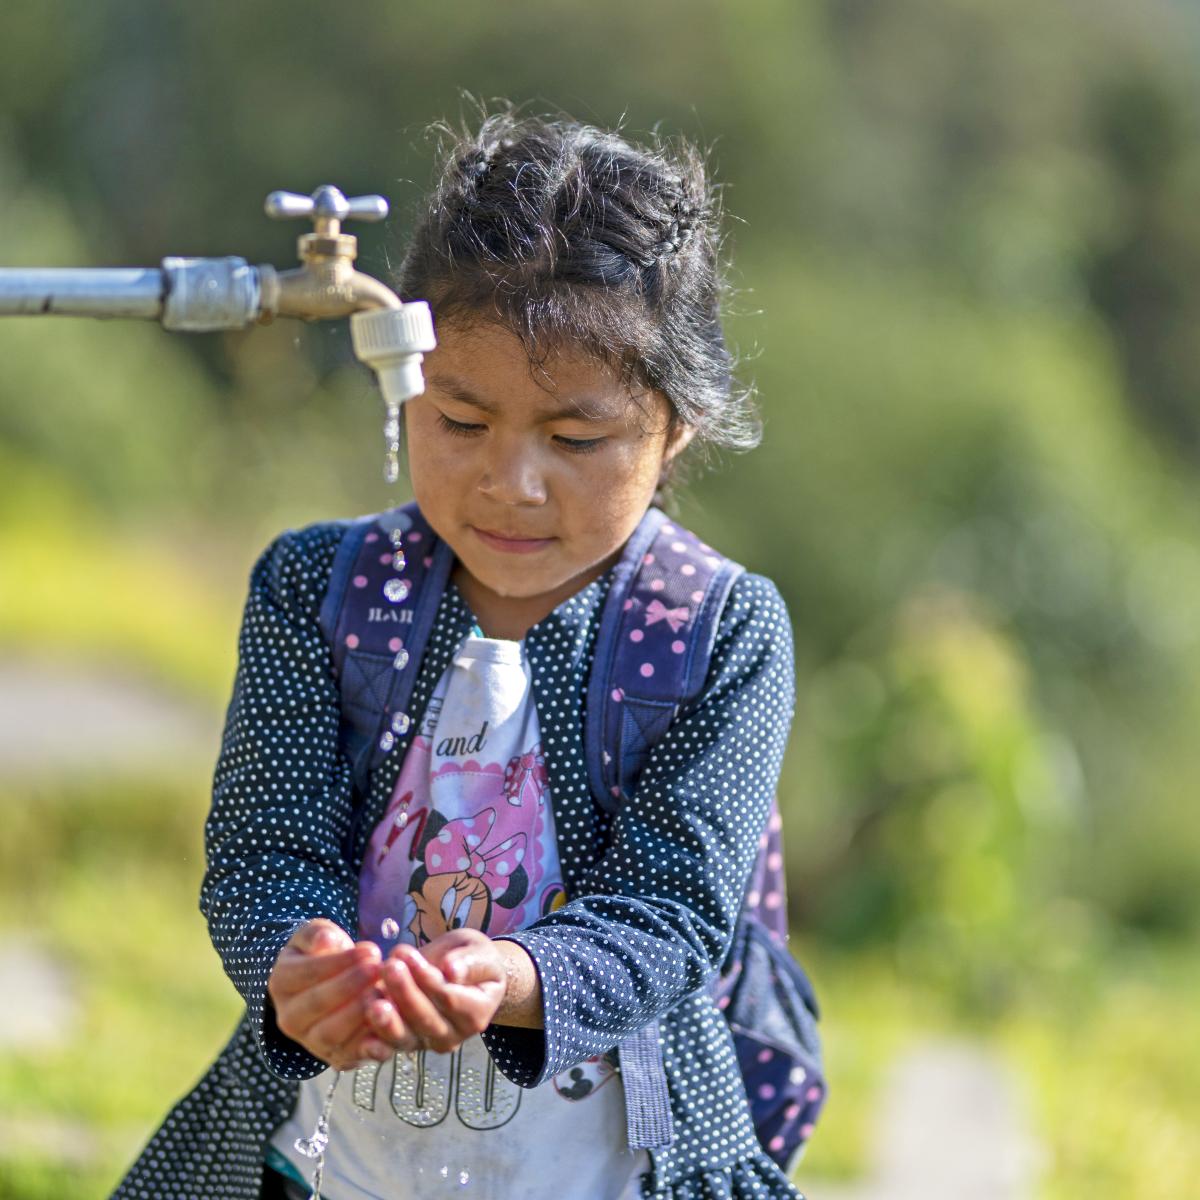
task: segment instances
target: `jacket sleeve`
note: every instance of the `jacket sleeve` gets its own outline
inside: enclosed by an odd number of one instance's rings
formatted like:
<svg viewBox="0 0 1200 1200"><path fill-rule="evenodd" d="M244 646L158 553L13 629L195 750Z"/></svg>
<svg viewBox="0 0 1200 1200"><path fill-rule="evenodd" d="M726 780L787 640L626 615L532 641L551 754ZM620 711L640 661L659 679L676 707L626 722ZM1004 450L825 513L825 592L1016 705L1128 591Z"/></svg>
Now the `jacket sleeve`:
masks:
<svg viewBox="0 0 1200 1200"><path fill-rule="evenodd" d="M279 952L296 928L306 920L324 916L355 936L358 879L342 854L353 811L352 772L339 746L339 696L330 653L317 621L342 526L324 524L282 534L266 549L253 568L240 634L238 665L214 779L212 806L205 827L206 865L199 903L226 971L244 999L267 1065L285 1079L316 1075L326 1066L278 1030L265 984Z"/></svg>
<svg viewBox="0 0 1200 1200"><path fill-rule="evenodd" d="M508 938L521 944L533 959L540 977L544 1004L544 1031L491 1026L483 1037L501 1072L522 1086L532 1087L590 1056L604 1052L711 981L728 951L775 791L794 707L794 667L791 628L785 605L773 583L761 576L743 575L734 586L721 619L705 689L698 700L682 712L652 752L634 794L615 818L608 848L567 905Z"/></svg>

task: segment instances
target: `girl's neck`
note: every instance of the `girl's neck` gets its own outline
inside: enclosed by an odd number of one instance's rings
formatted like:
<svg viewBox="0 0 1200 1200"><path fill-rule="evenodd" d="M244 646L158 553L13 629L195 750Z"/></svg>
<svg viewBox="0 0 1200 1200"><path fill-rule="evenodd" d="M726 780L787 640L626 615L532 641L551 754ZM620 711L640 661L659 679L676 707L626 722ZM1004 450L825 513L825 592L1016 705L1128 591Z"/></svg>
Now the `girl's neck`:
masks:
<svg viewBox="0 0 1200 1200"><path fill-rule="evenodd" d="M561 604L604 573L621 556L619 551L580 574L566 581L555 590L530 597L504 596L482 585L457 561L450 576L486 637L518 641L522 640L531 628L551 613Z"/></svg>

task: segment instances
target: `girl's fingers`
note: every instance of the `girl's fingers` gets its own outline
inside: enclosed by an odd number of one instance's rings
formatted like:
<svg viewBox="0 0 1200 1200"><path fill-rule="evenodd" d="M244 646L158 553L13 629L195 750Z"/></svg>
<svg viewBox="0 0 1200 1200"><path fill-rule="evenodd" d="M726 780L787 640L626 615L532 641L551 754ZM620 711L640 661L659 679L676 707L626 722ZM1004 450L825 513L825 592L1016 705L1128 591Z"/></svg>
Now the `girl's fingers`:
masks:
<svg viewBox="0 0 1200 1200"><path fill-rule="evenodd" d="M361 1042L361 1049L367 1058L380 1062L385 1062L394 1056L395 1050L391 1045L373 1036L366 1035Z"/></svg>
<svg viewBox="0 0 1200 1200"><path fill-rule="evenodd" d="M446 984L441 1010L464 1038L483 1031L491 1022L502 996L499 985L468 985Z"/></svg>
<svg viewBox="0 0 1200 1200"><path fill-rule="evenodd" d="M365 1035L369 1035L371 1031L365 1022L361 1009L354 1005L348 1005L316 1023L307 1033L303 1043L309 1051L330 1064L340 1069L352 1059L361 1061L362 1056L360 1043Z"/></svg>
<svg viewBox="0 0 1200 1200"><path fill-rule="evenodd" d="M408 1028L400 1016L393 1001L386 996L382 998L376 998L368 1002L365 1009L366 1020L374 1034L380 1039L400 1048L405 1048L404 1042L411 1037Z"/></svg>
<svg viewBox="0 0 1200 1200"><path fill-rule="evenodd" d="M463 1039L440 1012L433 996L427 994L414 978L416 973L400 950L384 964L383 978L397 1009L408 1029L419 1040L404 1048L417 1049L421 1043L428 1048L443 1052L456 1048ZM425 964L426 973L434 969Z"/></svg>
<svg viewBox="0 0 1200 1200"><path fill-rule="evenodd" d="M338 1070L352 1069L366 1062L373 1061L383 1062L392 1057L394 1050L371 1035L370 1031L365 1023L361 1023L343 1043L332 1049L328 1055L319 1055L333 1067Z"/></svg>
<svg viewBox="0 0 1200 1200"><path fill-rule="evenodd" d="M295 931L287 944L307 954L319 954L353 949L354 944L353 939L340 927L331 921L323 918L317 918L306 922Z"/></svg>
<svg viewBox="0 0 1200 1200"><path fill-rule="evenodd" d="M340 974L296 993L285 995L276 1005L276 1020L282 1032L297 1040L302 1040L321 1021L331 1014L359 999L378 977L379 965L368 961L357 961ZM361 1017L361 1005L354 1005L354 1012Z"/></svg>
<svg viewBox="0 0 1200 1200"><path fill-rule="evenodd" d="M504 982L504 970L496 952L490 945L483 950L473 947L450 950L441 963L442 974L449 983L463 985L477 985Z"/></svg>
<svg viewBox="0 0 1200 1200"><path fill-rule="evenodd" d="M412 980L423 993L425 998L454 1029L460 1041L483 1030L490 1022L503 996L503 983L491 977L492 972L485 969L478 971L485 981L478 984L457 984L447 982L441 969L425 960L422 954L407 947L403 952Z"/></svg>
<svg viewBox="0 0 1200 1200"><path fill-rule="evenodd" d="M322 982L333 978L354 967L359 960L358 954L352 950L325 955L315 956L285 947L278 959L269 980L269 989L273 996L290 996L304 991Z"/></svg>

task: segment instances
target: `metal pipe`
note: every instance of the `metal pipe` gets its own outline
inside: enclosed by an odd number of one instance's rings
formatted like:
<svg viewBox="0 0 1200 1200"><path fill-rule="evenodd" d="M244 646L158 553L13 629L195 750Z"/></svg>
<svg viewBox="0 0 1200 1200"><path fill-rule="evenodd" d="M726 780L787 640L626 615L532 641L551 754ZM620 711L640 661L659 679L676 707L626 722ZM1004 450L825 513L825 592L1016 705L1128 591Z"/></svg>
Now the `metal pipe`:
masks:
<svg viewBox="0 0 1200 1200"><path fill-rule="evenodd" d="M358 239L341 231L347 219L378 221L387 215L387 201L378 195L348 199L336 188L325 184L308 197L286 192L271 193L264 207L271 218L310 218L315 230L298 238L299 267L281 273L266 263L253 268L240 258L163 258L161 268L0 268L0 316L58 315L159 320L167 330L196 332L241 329L256 322L266 324L278 316L311 320L349 316L356 355L377 373L385 404L385 478L392 483L397 478L401 403L425 389L420 364L436 344L430 308L423 300L406 303L381 281L354 269Z"/></svg>
<svg viewBox="0 0 1200 1200"><path fill-rule="evenodd" d="M59 315L119 318L159 319L163 309L165 288L163 271L156 268L56 268L36 269L2 268L0 272L0 315Z"/></svg>

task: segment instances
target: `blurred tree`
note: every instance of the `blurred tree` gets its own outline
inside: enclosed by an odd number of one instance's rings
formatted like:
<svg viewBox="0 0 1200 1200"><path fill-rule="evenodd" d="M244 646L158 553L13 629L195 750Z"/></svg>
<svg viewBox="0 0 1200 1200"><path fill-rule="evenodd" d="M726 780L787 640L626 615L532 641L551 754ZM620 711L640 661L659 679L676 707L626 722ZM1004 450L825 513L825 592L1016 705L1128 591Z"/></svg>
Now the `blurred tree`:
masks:
<svg viewBox="0 0 1200 1200"><path fill-rule="evenodd" d="M433 157L427 122L474 111L473 97L507 96L604 124L690 134L708 145L729 218L732 334L761 392L768 436L760 451L701 484L683 509L716 542L779 580L797 622L802 717L787 774L797 905L833 939L922 927L936 945L939 904L975 914L953 935L970 943L961 986L974 996L1006 947L1016 953L1033 897L1062 896L1131 929L1188 932L1200 922L1200 821L1188 800L1200 779L1196 551L1200 284L1195 13L1171 2L888 0L614 3L603 7L539 0L514 8L467 0L455 7L368 0L335 11L283 2L163 5L144 0L49 0L5 11L6 71L0 74L0 261L10 264L156 263L164 254L227 254L288 265L299 230L265 220L260 200L277 186L306 191L324 181L393 197L393 218L359 231L363 267L385 275L396 262ZM379 399L351 355L344 323L178 339L153 328L82 322L0 322L0 461L24 460L39 495L58 478L92 517L164 531L202 525L237 543L239 562L281 525L384 506L398 497L377 478ZM815 715L828 686L868 707L863 733L836 737ZM981 734L959 684L976 670L996 687L994 729ZM1023 778L1038 776L1057 797L1045 811L1070 817L1070 834L1025 809ZM896 780L896 762L946 742L954 753ZM956 597L951 618L928 597ZM973 849L955 860L956 829ZM942 614L918 632L912 614Z"/></svg>

